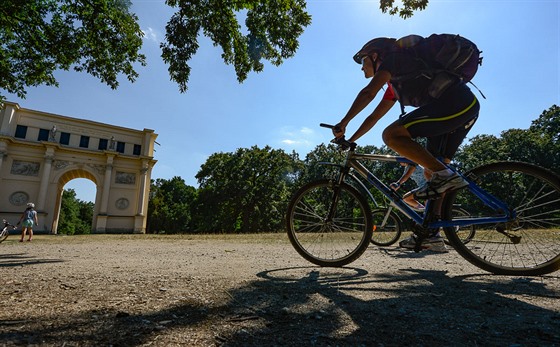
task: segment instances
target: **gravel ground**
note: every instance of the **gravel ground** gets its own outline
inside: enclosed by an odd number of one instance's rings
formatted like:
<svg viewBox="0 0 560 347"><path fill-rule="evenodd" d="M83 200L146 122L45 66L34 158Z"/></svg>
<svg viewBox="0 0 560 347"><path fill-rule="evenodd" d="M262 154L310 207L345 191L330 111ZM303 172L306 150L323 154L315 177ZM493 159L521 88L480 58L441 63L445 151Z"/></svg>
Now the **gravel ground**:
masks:
<svg viewBox="0 0 560 347"><path fill-rule="evenodd" d="M425 252L417 254L392 247L382 248L370 247L362 257L347 267L338 269L320 268L308 263L297 254L283 234L233 236L158 236L144 235L36 236L33 242L18 243L18 236L11 236L0 245L0 346L24 345L45 346L426 346L560 346L560 271L544 277L508 277L491 275L472 266L453 251L443 254Z"/></svg>

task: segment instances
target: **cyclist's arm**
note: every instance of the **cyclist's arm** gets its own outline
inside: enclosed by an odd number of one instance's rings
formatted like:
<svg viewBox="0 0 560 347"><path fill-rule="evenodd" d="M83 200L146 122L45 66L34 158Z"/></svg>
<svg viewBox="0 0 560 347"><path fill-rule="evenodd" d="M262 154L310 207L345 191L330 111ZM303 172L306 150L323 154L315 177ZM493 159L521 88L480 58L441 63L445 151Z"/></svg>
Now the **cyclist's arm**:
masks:
<svg viewBox="0 0 560 347"><path fill-rule="evenodd" d="M356 142L359 138L365 134L392 108L396 101L387 99L382 99L371 115L366 118L362 124L357 130L349 139L350 142Z"/></svg>
<svg viewBox="0 0 560 347"><path fill-rule="evenodd" d="M359 92L357 96L344 118L336 125L341 131L335 133L335 136L339 137L343 135L346 127L348 123L370 103L376 96L379 90L391 79L391 74L387 71L383 70L377 72L373 77L369 84Z"/></svg>

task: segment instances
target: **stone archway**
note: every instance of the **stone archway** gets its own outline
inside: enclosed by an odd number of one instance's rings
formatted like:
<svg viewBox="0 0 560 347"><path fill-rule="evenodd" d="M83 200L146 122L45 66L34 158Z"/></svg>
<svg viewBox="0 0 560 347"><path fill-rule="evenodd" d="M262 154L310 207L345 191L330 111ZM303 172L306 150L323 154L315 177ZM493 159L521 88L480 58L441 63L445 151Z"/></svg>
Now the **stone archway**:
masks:
<svg viewBox="0 0 560 347"><path fill-rule="evenodd" d="M97 178L91 173L85 170L81 169L66 171L58 180L58 186L55 204L55 208L53 216L53 220L51 229L53 233L58 233L58 224L60 215L60 211L64 186L69 182L74 179L81 178L87 179L93 182L97 187ZM92 231L96 231L95 218L92 221ZM96 206L94 203L94 207L93 216L97 215Z"/></svg>
<svg viewBox="0 0 560 347"><path fill-rule="evenodd" d="M0 111L0 180L5 198L0 200L0 214L9 218L18 218L27 202L34 202L39 215L39 224L38 231L57 232L58 221L62 191L65 184L75 178L86 178L95 183L97 189L93 221L93 231L98 233L113 232L127 232L144 233L146 226L147 202L150 186L151 171L156 162L153 157L155 139L158 137L151 129L136 130L85 120L50 114L21 108L18 104L7 102Z"/></svg>

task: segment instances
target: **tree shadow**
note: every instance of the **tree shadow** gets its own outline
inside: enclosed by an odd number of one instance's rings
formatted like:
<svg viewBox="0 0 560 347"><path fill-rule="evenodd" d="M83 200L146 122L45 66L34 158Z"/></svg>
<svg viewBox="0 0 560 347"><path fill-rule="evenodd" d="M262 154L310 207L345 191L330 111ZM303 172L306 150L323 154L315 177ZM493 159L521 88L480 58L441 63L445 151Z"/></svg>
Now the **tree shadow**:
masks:
<svg viewBox="0 0 560 347"><path fill-rule="evenodd" d="M25 253L19 253L15 254L0 254L0 268L5 267L14 267L35 265L39 264L54 263L64 262L64 260L58 259L38 259Z"/></svg>
<svg viewBox="0 0 560 347"><path fill-rule="evenodd" d="M116 346L163 345L174 344L165 339L166 332L183 331L182 339L173 341L178 345L257 346L396 346L400 345L429 346L525 345L560 346L560 313L557 307L549 309L543 308L543 301L560 299L559 287L549 288L545 282L558 281L559 277L508 277L488 275L472 275L449 277L445 271L406 269L391 273L369 273L364 269L350 268L291 267L258 272L255 279L237 288L227 288L231 300L225 304L207 305L194 302L184 302L152 313L134 314L111 309L84 312L70 319L71 323L48 327L32 321L22 330L0 333L0 341L12 341L18 344L64 342L71 345L112 345ZM531 303L538 301L540 306Z"/></svg>

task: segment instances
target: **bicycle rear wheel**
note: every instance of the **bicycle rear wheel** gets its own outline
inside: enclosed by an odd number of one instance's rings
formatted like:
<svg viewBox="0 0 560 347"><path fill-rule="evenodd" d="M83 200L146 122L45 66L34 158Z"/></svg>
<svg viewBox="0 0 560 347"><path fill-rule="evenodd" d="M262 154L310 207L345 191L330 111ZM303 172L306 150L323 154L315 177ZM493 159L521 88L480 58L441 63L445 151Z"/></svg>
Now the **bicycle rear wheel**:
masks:
<svg viewBox="0 0 560 347"><path fill-rule="evenodd" d="M402 233L400 219L396 213L387 208L385 209L377 209L372 212L373 234L370 242L378 246L389 246L398 241Z"/></svg>
<svg viewBox="0 0 560 347"><path fill-rule="evenodd" d="M339 186L327 179L322 179L305 185L297 191L289 204L287 214L287 232L291 243L298 253L307 260L319 266L339 267L346 265L357 259L368 247L372 234L371 212L367 200L355 188L345 183ZM336 201L332 218L328 217L333 201ZM338 189L338 194L335 198L335 193Z"/></svg>
<svg viewBox="0 0 560 347"><path fill-rule="evenodd" d="M496 274L530 276L541 275L553 272L560 268L560 177L550 171L531 164L515 162L498 162L482 166L471 171L467 176L475 182L478 186L507 204L509 208L515 212L516 217L506 223L498 223L474 225L475 233L470 242L464 244L453 228L445 228L446 236L458 253L473 264L485 270ZM459 204L471 214L472 218L485 217L496 217L505 215L504 211L495 211L486 206L472 191L467 188L446 195L444 210L448 219L452 216L453 204Z"/></svg>

